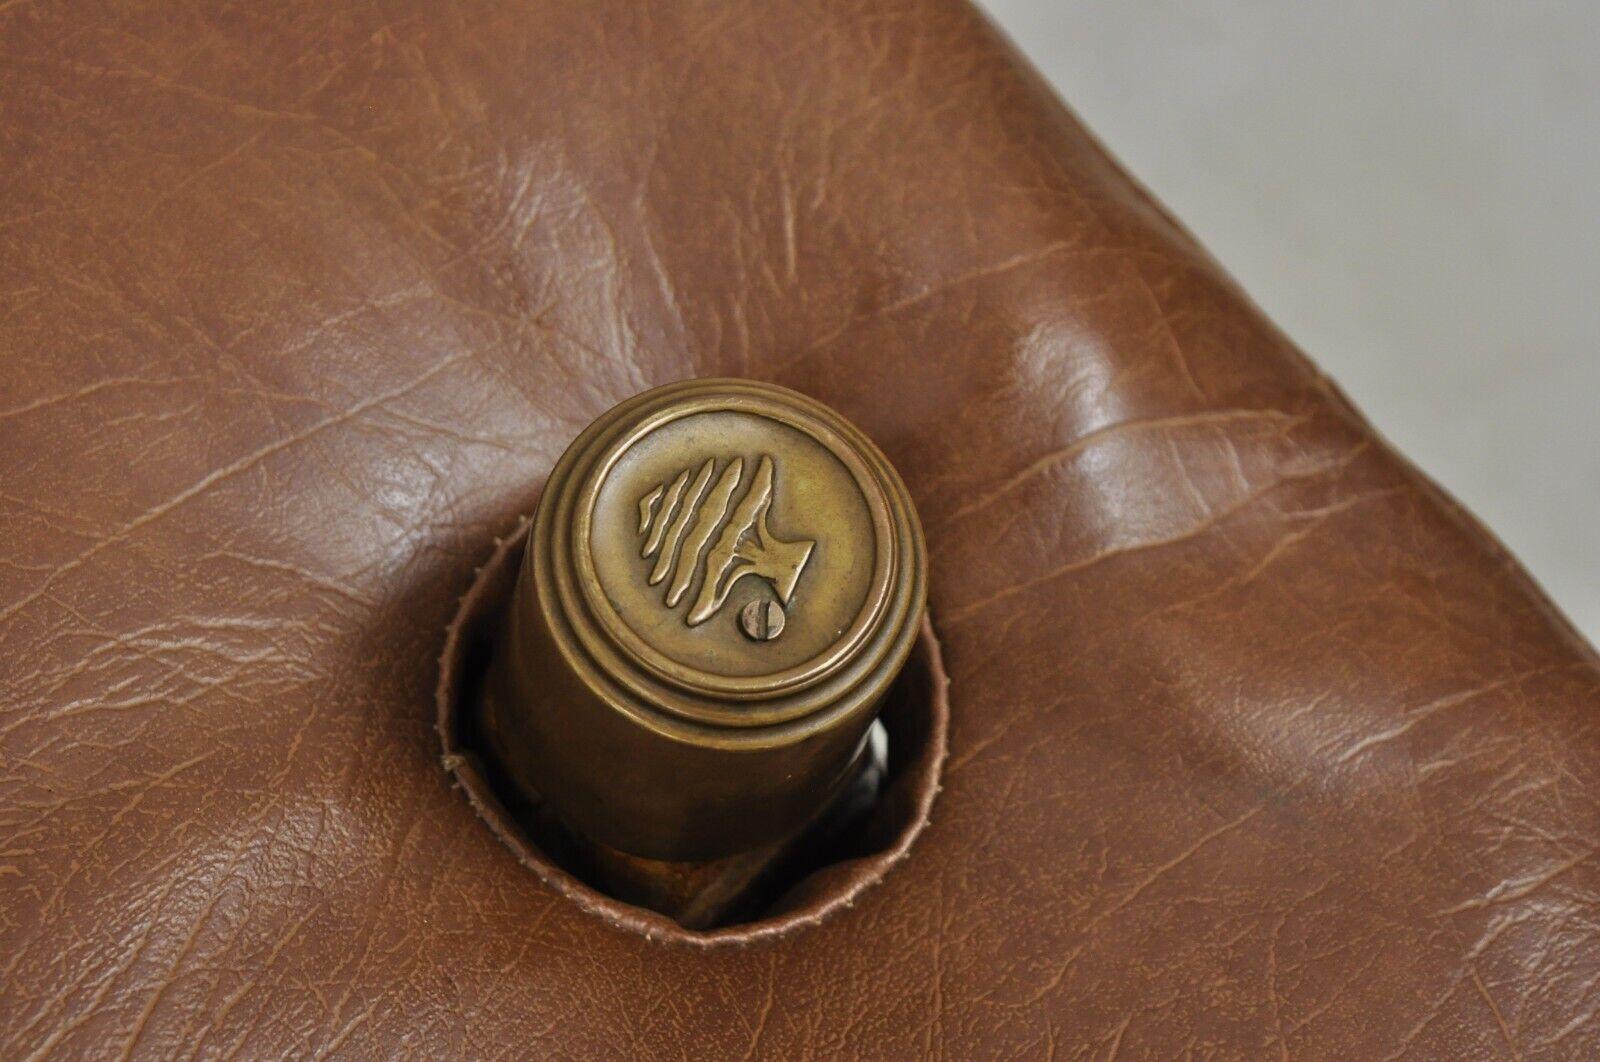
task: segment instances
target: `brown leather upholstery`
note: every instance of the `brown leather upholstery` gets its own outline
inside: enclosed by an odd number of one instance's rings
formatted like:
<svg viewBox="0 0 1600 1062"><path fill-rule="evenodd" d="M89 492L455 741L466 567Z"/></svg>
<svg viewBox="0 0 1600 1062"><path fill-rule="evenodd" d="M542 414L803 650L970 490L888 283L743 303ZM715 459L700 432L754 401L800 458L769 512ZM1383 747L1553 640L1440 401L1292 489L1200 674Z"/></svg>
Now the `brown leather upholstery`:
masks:
<svg viewBox="0 0 1600 1062"><path fill-rule="evenodd" d="M969 8L959 3L126 3L12 0L0 16L0 1056L60 1055L769 1056L1060 1056L1594 1057L1600 1050L1600 687L1594 655L1490 536L1394 453ZM611 403L655 383L714 372L772 379L823 399L869 430L907 477L928 528L933 613L951 673L951 756L932 825L885 882L829 921L776 942L711 951L655 944L591 918L522 869L447 782L430 727L436 660L455 601L572 435Z"/></svg>

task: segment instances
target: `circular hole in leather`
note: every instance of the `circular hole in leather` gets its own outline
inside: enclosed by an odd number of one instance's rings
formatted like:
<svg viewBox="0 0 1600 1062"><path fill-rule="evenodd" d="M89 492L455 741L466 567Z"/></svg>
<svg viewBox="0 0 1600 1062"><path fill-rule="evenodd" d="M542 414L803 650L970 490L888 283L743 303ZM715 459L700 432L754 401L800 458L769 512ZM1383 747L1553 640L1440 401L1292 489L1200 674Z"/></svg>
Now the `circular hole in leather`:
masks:
<svg viewBox="0 0 1600 1062"><path fill-rule="evenodd" d="M447 632L437 691L437 727L443 746L443 764L492 831L540 879L586 911L616 926L654 939L701 945L747 943L780 935L817 923L850 904L904 857L928 820L946 750L948 718L947 680L937 640L926 617L908 663L886 697L880 717L889 735L889 767L880 796L869 815L820 861L815 861L781 885L775 897L753 918L708 930L689 930L666 915L612 898L574 875L525 828L517 813L520 799L485 756L476 728L478 694L500 618L514 588L531 521L524 519L479 570Z"/></svg>

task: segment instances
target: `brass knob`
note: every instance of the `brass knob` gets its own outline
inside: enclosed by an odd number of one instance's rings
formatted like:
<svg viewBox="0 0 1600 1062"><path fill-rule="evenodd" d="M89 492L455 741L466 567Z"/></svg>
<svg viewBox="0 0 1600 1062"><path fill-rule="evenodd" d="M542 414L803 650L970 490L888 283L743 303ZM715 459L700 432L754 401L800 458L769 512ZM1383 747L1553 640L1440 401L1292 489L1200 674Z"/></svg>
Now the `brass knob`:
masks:
<svg viewBox="0 0 1600 1062"><path fill-rule="evenodd" d="M560 458L546 485L487 684L485 715L491 746L513 783L546 801L571 828L591 840L641 857L669 860L707 860L776 840L804 826L850 781L863 756L876 708L912 648L925 600L926 562L921 530L905 486L879 450L855 427L821 404L788 389L747 381L714 378L667 385L626 400L593 422Z"/></svg>

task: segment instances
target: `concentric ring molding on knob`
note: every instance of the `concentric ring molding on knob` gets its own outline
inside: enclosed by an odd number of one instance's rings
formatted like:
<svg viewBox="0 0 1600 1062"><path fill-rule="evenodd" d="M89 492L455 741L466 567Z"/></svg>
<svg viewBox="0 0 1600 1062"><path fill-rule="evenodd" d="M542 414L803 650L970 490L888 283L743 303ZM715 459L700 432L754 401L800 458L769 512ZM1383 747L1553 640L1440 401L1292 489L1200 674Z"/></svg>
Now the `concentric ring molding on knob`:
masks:
<svg viewBox="0 0 1600 1062"><path fill-rule="evenodd" d="M488 687L488 729L497 754L519 785L544 797L576 830L604 844L655 859L706 859L774 839L804 824L851 775L877 704L912 647L925 600L926 560L920 527L902 480L868 438L836 413L797 392L745 380L699 380L659 387L620 404L590 425L560 459L546 486Z"/></svg>

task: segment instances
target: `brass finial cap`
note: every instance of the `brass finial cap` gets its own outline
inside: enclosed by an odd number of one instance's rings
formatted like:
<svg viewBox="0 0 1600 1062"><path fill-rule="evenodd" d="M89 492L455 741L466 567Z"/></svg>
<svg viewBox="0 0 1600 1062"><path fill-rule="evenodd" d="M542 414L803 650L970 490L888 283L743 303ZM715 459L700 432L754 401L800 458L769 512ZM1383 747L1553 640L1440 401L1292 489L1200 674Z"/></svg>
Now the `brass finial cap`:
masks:
<svg viewBox="0 0 1600 1062"><path fill-rule="evenodd" d="M486 717L492 746L515 783L549 802L564 820L592 840L641 856L675 860L712 858L774 840L804 825L852 775L877 706L913 645L925 600L926 562L921 530L904 484L879 450L840 415L795 391L750 381L711 378L668 385L624 401L589 426L559 460L546 485L488 685Z"/></svg>

